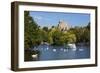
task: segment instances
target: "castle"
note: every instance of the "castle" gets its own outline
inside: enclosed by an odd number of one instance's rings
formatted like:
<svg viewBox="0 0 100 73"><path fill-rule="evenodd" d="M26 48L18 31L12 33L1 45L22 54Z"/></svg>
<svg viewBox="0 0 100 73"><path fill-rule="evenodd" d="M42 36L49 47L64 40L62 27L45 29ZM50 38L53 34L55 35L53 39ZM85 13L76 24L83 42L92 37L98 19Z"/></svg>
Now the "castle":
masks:
<svg viewBox="0 0 100 73"><path fill-rule="evenodd" d="M62 31L66 31L70 29L69 25L64 22L65 21L60 20L58 26L58 28Z"/></svg>

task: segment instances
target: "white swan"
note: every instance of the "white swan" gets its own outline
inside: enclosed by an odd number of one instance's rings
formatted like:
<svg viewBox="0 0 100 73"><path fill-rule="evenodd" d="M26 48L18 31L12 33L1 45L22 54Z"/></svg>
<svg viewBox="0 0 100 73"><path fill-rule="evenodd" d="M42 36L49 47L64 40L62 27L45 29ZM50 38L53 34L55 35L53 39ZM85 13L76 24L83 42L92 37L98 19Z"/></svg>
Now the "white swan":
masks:
<svg viewBox="0 0 100 73"><path fill-rule="evenodd" d="M46 49L48 50L50 48L47 47Z"/></svg>
<svg viewBox="0 0 100 73"><path fill-rule="evenodd" d="M56 52L56 49L53 49L54 52Z"/></svg>
<svg viewBox="0 0 100 73"><path fill-rule="evenodd" d="M63 48L61 48L61 51L63 51Z"/></svg>
<svg viewBox="0 0 100 73"><path fill-rule="evenodd" d="M78 49L74 48L71 50L75 51Z"/></svg>
<svg viewBox="0 0 100 73"><path fill-rule="evenodd" d="M38 56L38 54L34 54L33 53L32 58L37 58Z"/></svg>
<svg viewBox="0 0 100 73"><path fill-rule="evenodd" d="M85 49L79 49L79 51L83 51Z"/></svg>
<svg viewBox="0 0 100 73"><path fill-rule="evenodd" d="M65 52L68 50L64 49L64 53Z"/></svg>

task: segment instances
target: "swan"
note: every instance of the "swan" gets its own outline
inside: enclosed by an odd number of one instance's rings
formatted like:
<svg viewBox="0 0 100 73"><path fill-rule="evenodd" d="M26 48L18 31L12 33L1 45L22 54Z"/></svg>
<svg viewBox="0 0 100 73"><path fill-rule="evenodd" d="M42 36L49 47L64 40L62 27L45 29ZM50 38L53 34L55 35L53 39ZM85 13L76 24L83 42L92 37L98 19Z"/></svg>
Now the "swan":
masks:
<svg viewBox="0 0 100 73"><path fill-rule="evenodd" d="M47 47L46 49L48 50L50 48Z"/></svg>
<svg viewBox="0 0 100 73"><path fill-rule="evenodd" d="M63 48L61 48L61 51L63 51Z"/></svg>
<svg viewBox="0 0 100 73"><path fill-rule="evenodd" d="M37 58L38 56L38 54L34 54L33 53L32 58Z"/></svg>
<svg viewBox="0 0 100 73"><path fill-rule="evenodd" d="M79 49L79 51L83 51L85 49Z"/></svg>
<svg viewBox="0 0 100 73"><path fill-rule="evenodd" d="M64 53L65 52L68 50L64 49Z"/></svg>
<svg viewBox="0 0 100 73"><path fill-rule="evenodd" d="M54 52L56 52L56 49L53 49Z"/></svg>

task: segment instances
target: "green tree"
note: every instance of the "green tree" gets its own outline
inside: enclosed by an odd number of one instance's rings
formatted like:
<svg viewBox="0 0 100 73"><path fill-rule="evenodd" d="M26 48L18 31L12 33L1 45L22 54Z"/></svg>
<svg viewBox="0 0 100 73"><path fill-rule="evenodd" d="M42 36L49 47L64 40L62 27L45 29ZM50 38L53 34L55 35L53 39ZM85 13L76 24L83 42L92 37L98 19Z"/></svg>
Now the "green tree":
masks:
<svg viewBox="0 0 100 73"><path fill-rule="evenodd" d="M84 28L83 39L84 41L82 42L89 43L90 41L90 31L86 28Z"/></svg>
<svg viewBox="0 0 100 73"><path fill-rule="evenodd" d="M53 28L50 33L50 34L52 38L54 46L55 45L61 45L62 44L60 38L62 34L60 30L56 28L55 29Z"/></svg>
<svg viewBox="0 0 100 73"><path fill-rule="evenodd" d="M90 30L90 21L87 26L85 27Z"/></svg>
<svg viewBox="0 0 100 73"><path fill-rule="evenodd" d="M87 43L88 42L89 44L90 40L90 23L88 23L88 25L83 27L79 27L71 28L70 31L73 31L76 36L76 43L83 43L81 42Z"/></svg>
<svg viewBox="0 0 100 73"><path fill-rule="evenodd" d="M48 27L43 27L44 32L45 31L48 31Z"/></svg>
<svg viewBox="0 0 100 73"><path fill-rule="evenodd" d="M36 35L35 31L39 30L38 29L38 26L34 20L35 19L31 19L33 18L29 15L29 11L24 11L24 26L25 24L24 29L25 27L24 32L24 36L25 48L31 48L34 42L33 42L35 39L34 35Z"/></svg>
<svg viewBox="0 0 100 73"><path fill-rule="evenodd" d="M62 36L65 44L72 43L76 43L76 35L71 31L67 31L69 32L64 33L64 35Z"/></svg>

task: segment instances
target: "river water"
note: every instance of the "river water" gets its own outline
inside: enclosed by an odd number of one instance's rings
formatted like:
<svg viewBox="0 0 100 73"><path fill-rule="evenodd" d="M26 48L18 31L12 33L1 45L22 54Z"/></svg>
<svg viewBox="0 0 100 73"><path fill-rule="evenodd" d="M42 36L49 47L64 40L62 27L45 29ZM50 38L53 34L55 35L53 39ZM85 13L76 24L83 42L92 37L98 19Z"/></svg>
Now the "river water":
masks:
<svg viewBox="0 0 100 73"><path fill-rule="evenodd" d="M90 58L90 47L88 46L76 46L76 49L67 48L67 49L62 46L55 46L45 45L41 45L39 46L35 49L40 51L40 52L38 60L40 61L51 60L63 60L76 59L85 59Z"/></svg>

